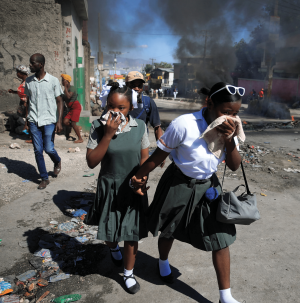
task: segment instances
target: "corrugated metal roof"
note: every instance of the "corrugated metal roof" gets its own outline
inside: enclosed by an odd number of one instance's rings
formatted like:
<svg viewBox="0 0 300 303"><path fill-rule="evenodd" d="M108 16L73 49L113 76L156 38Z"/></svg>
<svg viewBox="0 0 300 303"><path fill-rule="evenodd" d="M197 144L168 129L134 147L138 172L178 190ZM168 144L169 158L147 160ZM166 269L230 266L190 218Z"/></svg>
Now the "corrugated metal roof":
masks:
<svg viewBox="0 0 300 303"><path fill-rule="evenodd" d="M172 68L156 68L162 71L168 72L171 73L169 72L173 73L174 71L174 69Z"/></svg>

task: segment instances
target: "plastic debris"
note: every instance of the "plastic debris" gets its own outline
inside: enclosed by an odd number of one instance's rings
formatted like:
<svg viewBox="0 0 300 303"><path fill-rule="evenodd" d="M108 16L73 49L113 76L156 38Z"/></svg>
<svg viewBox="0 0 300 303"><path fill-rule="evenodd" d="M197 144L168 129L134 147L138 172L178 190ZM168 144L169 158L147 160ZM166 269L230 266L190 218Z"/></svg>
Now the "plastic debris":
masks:
<svg viewBox="0 0 300 303"><path fill-rule="evenodd" d="M34 268L38 269L42 268L43 264L43 260L41 258L37 257L33 257L33 258L29 260L29 262Z"/></svg>
<svg viewBox="0 0 300 303"><path fill-rule="evenodd" d="M17 143L12 143L9 147L12 149L21 149L20 145Z"/></svg>
<svg viewBox="0 0 300 303"><path fill-rule="evenodd" d="M90 177L96 175L93 173L89 174L86 174L82 176L84 177Z"/></svg>
<svg viewBox="0 0 300 303"><path fill-rule="evenodd" d="M18 276L17 275L17 279L24 282L29 279L35 276L37 272L35 271L37 270L31 270L27 271L24 273Z"/></svg>
<svg viewBox="0 0 300 303"><path fill-rule="evenodd" d="M54 225L58 225L58 222L54 220L49 222L51 223L50 224Z"/></svg>
<svg viewBox="0 0 300 303"><path fill-rule="evenodd" d="M283 170L287 172L300 173L300 170L298 169L294 169L288 168Z"/></svg>
<svg viewBox="0 0 300 303"><path fill-rule="evenodd" d="M71 222L64 222L66 223L62 223L58 225L58 229L62 231L69 231L73 229L75 229L73 228L77 225L75 223Z"/></svg>
<svg viewBox="0 0 300 303"><path fill-rule="evenodd" d="M77 301L81 299L81 295L77 294L69 294L71 295L67 295L59 297L53 300L54 303L66 303L73 302Z"/></svg>
<svg viewBox="0 0 300 303"><path fill-rule="evenodd" d="M73 217L82 217L80 216L85 215L88 213L86 211L82 209L78 209L78 210L72 213Z"/></svg>
<svg viewBox="0 0 300 303"><path fill-rule="evenodd" d="M75 152L80 152L80 148L78 147L76 147L75 150Z"/></svg>
<svg viewBox="0 0 300 303"><path fill-rule="evenodd" d="M45 279L40 278L39 280L38 278L37 284L38 286L43 287L47 286L48 285L48 281Z"/></svg>
<svg viewBox="0 0 300 303"><path fill-rule="evenodd" d="M259 195L264 196L268 196L266 194L262 193Z"/></svg>
<svg viewBox="0 0 300 303"><path fill-rule="evenodd" d="M48 269L50 270L46 270L40 273L39 274L40 278L46 279L47 278L54 274L56 271L53 269Z"/></svg>
<svg viewBox="0 0 300 303"><path fill-rule="evenodd" d="M15 294L11 295L0 298L0 303L19 303L20 301L20 299L18 295L13 295Z"/></svg>
<svg viewBox="0 0 300 303"><path fill-rule="evenodd" d="M70 278L70 274L60 273L60 274L53 276L50 277L49 282L53 283L56 282L66 279Z"/></svg>
<svg viewBox="0 0 300 303"><path fill-rule="evenodd" d="M41 249L37 251L33 254L38 257L47 258L51 257L51 251L48 249Z"/></svg>
<svg viewBox="0 0 300 303"><path fill-rule="evenodd" d="M27 135L29 135L29 133L27 129L24 129L22 132Z"/></svg>
<svg viewBox="0 0 300 303"><path fill-rule="evenodd" d="M27 179L25 180L23 180L22 183L27 183L32 181Z"/></svg>
<svg viewBox="0 0 300 303"><path fill-rule="evenodd" d="M3 281L1 282L0 283L0 296L6 295L7 294L13 292L12 285L10 283Z"/></svg>

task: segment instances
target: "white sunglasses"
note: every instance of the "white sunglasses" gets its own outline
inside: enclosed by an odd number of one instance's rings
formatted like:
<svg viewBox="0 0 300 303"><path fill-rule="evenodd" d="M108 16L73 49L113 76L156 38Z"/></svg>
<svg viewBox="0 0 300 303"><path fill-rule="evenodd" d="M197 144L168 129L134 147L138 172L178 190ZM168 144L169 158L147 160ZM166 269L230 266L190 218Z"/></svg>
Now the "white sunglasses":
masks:
<svg viewBox="0 0 300 303"><path fill-rule="evenodd" d="M215 94L219 92L224 89L228 89L227 90L231 95L235 95L237 92L240 96L244 96L245 92L245 88L241 87L236 87L232 85L226 85L226 86L218 90L211 95L210 98Z"/></svg>

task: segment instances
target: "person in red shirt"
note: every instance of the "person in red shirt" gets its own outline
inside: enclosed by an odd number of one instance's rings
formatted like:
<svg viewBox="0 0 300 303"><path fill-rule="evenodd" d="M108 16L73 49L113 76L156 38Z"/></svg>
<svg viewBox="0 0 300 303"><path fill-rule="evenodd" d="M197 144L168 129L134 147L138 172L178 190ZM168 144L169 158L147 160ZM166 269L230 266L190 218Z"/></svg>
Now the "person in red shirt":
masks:
<svg viewBox="0 0 300 303"><path fill-rule="evenodd" d="M263 100L264 98L264 90L263 87L259 93L259 100Z"/></svg>
<svg viewBox="0 0 300 303"><path fill-rule="evenodd" d="M9 93L14 94L18 94L20 101L19 106L17 110L17 115L21 118L25 118L26 116L27 101L27 97L24 92L25 88L25 81L28 76L30 73L30 69L24 65L20 65L16 67L17 75L17 77L22 81L17 90L15 91L11 89L8 90ZM23 124L16 127L16 131L22 133L24 124L23 126ZM26 143L32 143L32 140L26 140ZM21 121L19 118L17 121Z"/></svg>

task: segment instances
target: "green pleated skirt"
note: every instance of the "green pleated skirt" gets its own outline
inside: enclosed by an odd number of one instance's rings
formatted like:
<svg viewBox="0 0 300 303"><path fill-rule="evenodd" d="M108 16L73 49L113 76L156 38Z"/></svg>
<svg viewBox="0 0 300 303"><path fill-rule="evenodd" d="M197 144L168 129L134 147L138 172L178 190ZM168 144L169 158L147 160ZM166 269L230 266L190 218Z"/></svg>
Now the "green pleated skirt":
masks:
<svg viewBox="0 0 300 303"><path fill-rule="evenodd" d="M129 179L135 174L133 172L126 177L115 175L106 174L104 175L99 175L96 194L93 206L92 206L87 215L84 222L89 225L98 225L98 229L97 238L101 240L110 242L131 241L137 241L148 236L148 232L146 216L146 212L148 205L147 195L141 196L134 193L129 186Z"/></svg>
<svg viewBox="0 0 300 303"><path fill-rule="evenodd" d="M172 162L163 175L158 185L153 201L147 211L148 223L148 228L153 235L157 236L159 231L161 232L160 237L167 238L173 238L183 242L188 243L201 250L208 251L213 251L225 248L232 244L236 238L236 232L235 225L222 223L216 220L216 215L219 199L210 202L205 198L204 194L209 187L214 186L221 194L221 186L215 173L210 180L200 181L185 176Z"/></svg>

